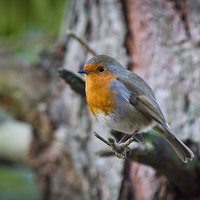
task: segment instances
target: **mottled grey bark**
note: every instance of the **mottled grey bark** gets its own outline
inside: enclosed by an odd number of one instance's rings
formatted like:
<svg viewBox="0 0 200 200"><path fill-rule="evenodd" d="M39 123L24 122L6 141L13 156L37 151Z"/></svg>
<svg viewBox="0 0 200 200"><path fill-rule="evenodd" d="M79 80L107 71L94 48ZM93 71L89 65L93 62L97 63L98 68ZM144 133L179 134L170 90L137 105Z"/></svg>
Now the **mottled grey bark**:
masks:
<svg viewBox="0 0 200 200"><path fill-rule="evenodd" d="M43 155L53 160L51 165L52 169L48 172L47 167L50 162L45 162L47 166L39 167L36 172L38 176L38 180L43 188L44 198L48 199L116 199L118 198L122 177L121 171L124 163L116 157L101 158L94 153L107 147L93 136L93 132L95 131L108 138L110 130L98 122L91 114L88 109L85 99L75 92L66 84L59 96L55 101L51 103L49 110L53 117L57 122L57 126L53 132L54 140L47 149L48 154ZM119 58L124 65L127 61L127 57L124 45L126 31L121 4L114 1L101 1L97 2L93 1L82 0L80 1L72 1L69 8L66 23L66 30L71 29L75 31L90 42L92 47L100 54L109 54ZM65 35L64 42L66 46L62 67L77 73L78 70L82 68L84 64L91 55L77 40ZM53 162L59 158L60 163ZM46 177L43 175L46 170Z"/></svg>

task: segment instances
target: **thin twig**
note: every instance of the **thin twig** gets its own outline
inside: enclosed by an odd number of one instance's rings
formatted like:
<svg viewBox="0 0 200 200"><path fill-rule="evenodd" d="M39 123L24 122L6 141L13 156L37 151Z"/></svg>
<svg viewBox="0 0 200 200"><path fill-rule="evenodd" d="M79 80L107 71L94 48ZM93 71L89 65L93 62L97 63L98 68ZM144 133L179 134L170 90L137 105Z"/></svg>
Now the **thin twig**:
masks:
<svg viewBox="0 0 200 200"><path fill-rule="evenodd" d="M94 56L98 54L94 51L96 50L93 50L85 39L84 39L75 32L71 30L67 30L66 33L66 34L75 38L84 46L85 46L87 50L93 54Z"/></svg>
<svg viewBox="0 0 200 200"><path fill-rule="evenodd" d="M99 139L109 146L110 146L110 142L105 139L97 133L95 132L94 131L94 135Z"/></svg>

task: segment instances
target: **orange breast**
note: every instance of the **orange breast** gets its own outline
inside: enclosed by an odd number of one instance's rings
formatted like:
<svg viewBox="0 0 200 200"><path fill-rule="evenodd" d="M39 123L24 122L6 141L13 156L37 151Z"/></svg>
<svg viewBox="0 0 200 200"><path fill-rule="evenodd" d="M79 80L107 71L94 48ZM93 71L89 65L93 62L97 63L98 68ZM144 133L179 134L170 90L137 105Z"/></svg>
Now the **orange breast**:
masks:
<svg viewBox="0 0 200 200"><path fill-rule="evenodd" d="M86 96L89 107L89 108L95 116L96 115L101 112L103 112L106 116L108 112L112 112L112 111L116 106L116 101L113 97L113 88L108 86L111 79L118 78L120 77L110 73L107 71L101 74L91 73L86 75Z"/></svg>

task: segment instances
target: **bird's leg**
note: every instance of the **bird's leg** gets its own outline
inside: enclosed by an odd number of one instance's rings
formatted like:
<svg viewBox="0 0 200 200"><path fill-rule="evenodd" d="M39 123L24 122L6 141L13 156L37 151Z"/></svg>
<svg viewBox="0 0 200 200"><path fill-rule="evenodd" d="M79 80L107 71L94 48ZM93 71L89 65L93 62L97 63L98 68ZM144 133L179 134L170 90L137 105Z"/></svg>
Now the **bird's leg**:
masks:
<svg viewBox="0 0 200 200"><path fill-rule="evenodd" d="M125 138L129 135L125 134L124 135L120 140L118 143L119 144L121 144L125 139ZM131 138L133 138L139 131L140 130L136 130L130 137Z"/></svg>
<svg viewBox="0 0 200 200"><path fill-rule="evenodd" d="M127 136L127 134L124 134L124 135L120 140L118 143L119 145L123 140L124 142L124 140Z"/></svg>
<svg viewBox="0 0 200 200"><path fill-rule="evenodd" d="M134 138L134 137L139 131L140 130L136 130L131 136L130 138Z"/></svg>
<svg viewBox="0 0 200 200"><path fill-rule="evenodd" d="M132 152L131 148L127 146L125 151L124 152L124 156L126 159L126 152L129 152L129 156ZM136 130L130 137L128 140L132 138L134 138L134 137L139 131L140 130ZM123 139L128 135L126 133L118 143L119 145Z"/></svg>

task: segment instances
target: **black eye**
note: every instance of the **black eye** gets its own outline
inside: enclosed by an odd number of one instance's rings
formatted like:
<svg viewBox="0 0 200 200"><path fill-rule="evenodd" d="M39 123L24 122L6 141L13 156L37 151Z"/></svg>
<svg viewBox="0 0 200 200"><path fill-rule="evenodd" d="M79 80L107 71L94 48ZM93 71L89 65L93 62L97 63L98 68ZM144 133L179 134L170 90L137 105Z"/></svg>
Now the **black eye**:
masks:
<svg viewBox="0 0 200 200"><path fill-rule="evenodd" d="M102 72L106 69L103 67L99 67L98 70L100 72Z"/></svg>

